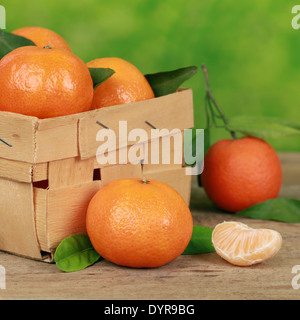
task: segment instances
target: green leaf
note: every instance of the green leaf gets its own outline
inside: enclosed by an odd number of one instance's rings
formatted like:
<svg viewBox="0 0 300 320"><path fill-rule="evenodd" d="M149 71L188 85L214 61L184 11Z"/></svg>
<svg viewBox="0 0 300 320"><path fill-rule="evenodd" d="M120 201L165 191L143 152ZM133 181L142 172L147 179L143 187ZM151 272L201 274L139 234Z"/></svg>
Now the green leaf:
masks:
<svg viewBox="0 0 300 320"><path fill-rule="evenodd" d="M63 271L68 272L72 272L82 270L98 261L101 257L95 250L92 245L88 236L83 234L79 234L75 235L72 235L63 240L56 249L54 257L57 267Z"/></svg>
<svg viewBox="0 0 300 320"><path fill-rule="evenodd" d="M204 253L215 252L215 250L212 244L212 234L213 230L210 228L203 226L197 225L192 228L194 229L193 230L192 237L187 247L183 253L183 255L189 255L200 254Z"/></svg>
<svg viewBox="0 0 300 320"><path fill-rule="evenodd" d="M300 200L284 198L277 198L275 199L271 199L252 206L248 208L236 213L237 216L242 216L255 219L268 220L273 220L282 222L295 223L300 223Z"/></svg>
<svg viewBox="0 0 300 320"><path fill-rule="evenodd" d="M195 65L190 67L182 68L176 70L145 75L149 83L153 90L156 97L163 96L172 93L176 92L182 83L191 78L197 72L197 68Z"/></svg>
<svg viewBox="0 0 300 320"><path fill-rule="evenodd" d="M300 123L296 123L284 119L272 117L250 116L238 116L229 119L226 128L231 131L238 132L244 135L248 135L253 136L264 139L272 139L285 137L289 136L300 135Z"/></svg>
<svg viewBox="0 0 300 320"><path fill-rule="evenodd" d="M89 68L90 73L93 81L94 89L96 89L100 84L104 82L112 76L115 72L115 71L109 68Z"/></svg>
<svg viewBox="0 0 300 320"><path fill-rule="evenodd" d="M2 30L0 30L0 60L7 54L15 49L19 47L26 46L35 46L35 44L30 40L26 38L6 32Z"/></svg>

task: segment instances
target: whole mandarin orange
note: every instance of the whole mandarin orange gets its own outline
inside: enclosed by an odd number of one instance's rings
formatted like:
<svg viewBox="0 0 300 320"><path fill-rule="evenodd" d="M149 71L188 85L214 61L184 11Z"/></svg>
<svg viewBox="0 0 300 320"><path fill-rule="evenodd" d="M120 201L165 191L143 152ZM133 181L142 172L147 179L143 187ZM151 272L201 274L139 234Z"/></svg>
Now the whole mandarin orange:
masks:
<svg viewBox="0 0 300 320"><path fill-rule="evenodd" d="M263 140L253 137L245 137L236 140L224 139L217 142L211 146L204 158L204 169L201 178L202 184L208 196L218 208L232 212L236 212L266 200L277 197L280 191L282 180L282 175L281 164L277 154L273 147Z"/></svg>
<svg viewBox="0 0 300 320"><path fill-rule="evenodd" d="M191 213L186 203L179 193L167 184L155 180L135 179L120 179L109 183L99 190L92 199L88 207L86 221L87 233L95 250L104 258L118 265L137 268L152 268L161 266L170 262L182 254L191 239L193 228L193 221Z"/></svg>
<svg viewBox="0 0 300 320"><path fill-rule="evenodd" d="M67 115L86 111L90 109L93 98L93 82L89 71L86 65L82 60L72 53L68 51L59 49L47 49L33 46L19 47L2 58L0 62L0 111L4 111L13 112L40 118L47 118Z"/></svg>
<svg viewBox="0 0 300 320"><path fill-rule="evenodd" d="M134 65L120 58L104 58L96 59L87 63L88 68L111 68L116 72L108 80L98 86L95 90L94 97L92 105L92 109L96 109L104 107L129 103L150 99L155 97L152 89L149 83L145 77Z"/></svg>
<svg viewBox="0 0 300 320"><path fill-rule="evenodd" d="M34 26L32 27L24 27L13 31L10 33L24 37L30 40L36 44L37 46L42 47L50 46L53 48L65 49L66 50L71 51L71 49L68 43L59 35L55 32L49 29L41 27Z"/></svg>

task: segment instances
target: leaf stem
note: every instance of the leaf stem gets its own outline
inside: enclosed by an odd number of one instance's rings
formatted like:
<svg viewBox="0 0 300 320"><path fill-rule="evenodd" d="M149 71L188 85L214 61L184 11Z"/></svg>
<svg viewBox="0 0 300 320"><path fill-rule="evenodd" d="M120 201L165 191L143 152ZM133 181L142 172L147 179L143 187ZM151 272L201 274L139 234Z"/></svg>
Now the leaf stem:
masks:
<svg viewBox="0 0 300 320"><path fill-rule="evenodd" d="M213 122L215 125L215 121L214 118L218 116L214 114L210 101L211 101L217 110L224 123L226 129L228 122L228 120L217 102L213 94L209 84L209 77L207 68L203 63L202 68L204 76L205 84L206 98L208 102L209 107L210 107L213 118ZM236 140L237 138L236 133L233 131L229 130L230 133L233 139Z"/></svg>

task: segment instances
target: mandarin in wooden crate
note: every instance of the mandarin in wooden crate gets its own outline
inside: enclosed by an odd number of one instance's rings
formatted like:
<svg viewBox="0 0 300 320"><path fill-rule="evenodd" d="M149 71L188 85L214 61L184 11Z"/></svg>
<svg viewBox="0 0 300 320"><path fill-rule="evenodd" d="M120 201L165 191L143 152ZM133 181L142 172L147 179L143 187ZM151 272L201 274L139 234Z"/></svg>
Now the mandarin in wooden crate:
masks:
<svg viewBox="0 0 300 320"><path fill-rule="evenodd" d="M181 88L178 92L161 97L129 104L110 107L62 117L43 119L5 112L0 112L0 179L0 250L26 257L52 263L55 249L62 240L71 234L86 233L85 219L87 206L94 195L102 186L113 180L121 178L146 178L160 180L169 184L181 194L188 204L191 188L191 177L185 174L184 162L172 161L175 151L171 144L170 164L164 164L160 157L157 164L152 164L149 160L151 153L150 142L152 129L149 123L159 129L164 128L170 131L175 128L182 132L186 129L192 128L194 124L192 90ZM118 162L120 152L125 152L118 146L123 146L125 137L119 133L119 121L126 121L128 131L137 128L145 130L148 138L139 142L139 162L135 164ZM99 123L114 131L116 138L116 164L99 164L96 157L99 147L106 141L96 141L97 134L102 128ZM127 151L135 142L128 141Z"/></svg>

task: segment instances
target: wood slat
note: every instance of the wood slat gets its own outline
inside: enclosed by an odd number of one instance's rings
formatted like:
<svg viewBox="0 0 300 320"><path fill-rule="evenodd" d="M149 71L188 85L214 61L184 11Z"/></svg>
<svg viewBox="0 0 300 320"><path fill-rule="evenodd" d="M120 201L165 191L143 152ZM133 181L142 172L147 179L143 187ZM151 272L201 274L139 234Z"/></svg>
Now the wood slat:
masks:
<svg viewBox="0 0 300 320"><path fill-rule="evenodd" d="M31 183L32 179L32 164L24 162L13 160L9 160L0 158L0 177L22 182Z"/></svg>
<svg viewBox="0 0 300 320"><path fill-rule="evenodd" d="M0 178L0 190L1 198L0 215L1 219L0 238L0 249L6 251L35 259L41 259L40 247L37 238L35 224L35 218L33 194L33 189L32 184L19 182Z"/></svg>
<svg viewBox="0 0 300 320"><path fill-rule="evenodd" d="M135 165L131 164L128 164L124 165L119 165L102 168L100 172L101 174L101 180L103 184L103 186L107 184L112 181L119 179L136 178L141 178L143 177L141 164L137 164Z"/></svg>
<svg viewBox="0 0 300 320"><path fill-rule="evenodd" d="M94 181L94 182L86 184L51 190L48 190L46 223L47 227L47 246L50 251L56 248L63 239L72 234L81 233L86 233L85 217L87 208L90 201L96 192L100 189L102 185L101 181Z"/></svg>
<svg viewBox="0 0 300 320"><path fill-rule="evenodd" d="M142 143L138 144L134 145L136 146L128 146L124 148L118 149L113 151L109 154L108 152L102 153L97 155L94 160L95 162L94 164L95 168L103 168L118 165L128 164L132 163L134 164L142 162L145 157L144 154L144 145L145 144Z"/></svg>
<svg viewBox="0 0 300 320"><path fill-rule="evenodd" d="M20 161L35 164L70 158L79 156L83 159L95 157L98 147L102 143L96 140L96 136L101 127L95 121L100 121L115 132L118 144L116 149L126 145L133 145L135 141L127 141L127 134L119 134L119 121L127 121L127 131L129 132L133 129L139 128L144 130L147 136L144 140L144 142L151 138L151 125L144 123L147 121L158 129L167 129L171 131L176 127L181 130L194 127L193 108L193 101L192 90L186 89L172 94L135 103L110 107L62 117L43 119L5 112L0 112L0 139L8 143L11 147L0 141L0 158Z"/></svg>
<svg viewBox="0 0 300 320"><path fill-rule="evenodd" d="M29 183L48 179L47 173L47 169L48 165L47 163L35 164L35 165L25 162L13 160L4 159L0 158L0 178L4 178L16 181Z"/></svg>
<svg viewBox="0 0 300 320"><path fill-rule="evenodd" d="M40 245L41 250L45 251L49 251L47 240L47 202L48 190L45 189L33 188L34 196L34 205L36 221L36 230L38 241Z"/></svg>
<svg viewBox="0 0 300 320"><path fill-rule="evenodd" d="M11 147L7 145L0 141L0 158L14 160L31 163L34 163L35 157L35 150L36 146L35 141L35 134L38 122L37 118L6 112L0 111L0 138L6 142L11 145Z"/></svg>
<svg viewBox="0 0 300 320"><path fill-rule="evenodd" d="M163 170L180 169L184 164L184 132L182 131L173 135L161 137L157 139L144 143L144 150L143 171L144 173L151 172L159 170Z"/></svg>
<svg viewBox="0 0 300 320"><path fill-rule="evenodd" d="M48 163L37 163L39 164L34 164L32 168L32 181L35 182L46 180L48 179Z"/></svg>
<svg viewBox="0 0 300 320"><path fill-rule="evenodd" d="M67 186L73 186L88 183L93 181L94 165L94 159L90 159L82 160L78 157L74 158L71 158L49 162L49 174L48 178L49 182L49 188L52 189L59 188Z"/></svg>
<svg viewBox="0 0 300 320"><path fill-rule="evenodd" d="M36 144L37 146L35 159L35 163L40 163L69 158L78 156L78 121L79 115L72 115L70 116L62 117L39 120L36 135Z"/></svg>
<svg viewBox="0 0 300 320"><path fill-rule="evenodd" d="M183 197L187 204L191 203L190 202L191 190L192 176L186 175L185 168L175 168L168 170L159 170L147 171L149 172L143 174L146 179L152 179L160 181L166 183L172 187Z"/></svg>
<svg viewBox="0 0 300 320"><path fill-rule="evenodd" d="M90 112L84 117L79 120L79 146L80 158L85 159L90 158L95 156L98 149L104 142L96 140L97 135L102 128L97 122L98 121L106 126L115 133L117 143L116 148L120 146L131 145L136 141L127 141L127 134L133 129L139 128L144 130L146 137L141 137L140 142L147 142L151 137L151 126L144 122L147 121L158 129L166 129L170 131L174 129L178 129L182 130L194 127L193 106L193 101L192 90L188 89L172 94L157 98L134 103L126 105L114 106L107 108L103 108ZM119 121L127 120L127 130L123 130L119 133ZM124 135L123 131L128 131Z"/></svg>

